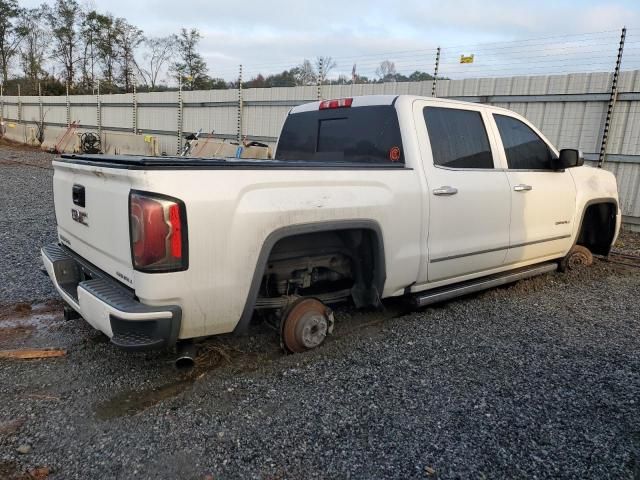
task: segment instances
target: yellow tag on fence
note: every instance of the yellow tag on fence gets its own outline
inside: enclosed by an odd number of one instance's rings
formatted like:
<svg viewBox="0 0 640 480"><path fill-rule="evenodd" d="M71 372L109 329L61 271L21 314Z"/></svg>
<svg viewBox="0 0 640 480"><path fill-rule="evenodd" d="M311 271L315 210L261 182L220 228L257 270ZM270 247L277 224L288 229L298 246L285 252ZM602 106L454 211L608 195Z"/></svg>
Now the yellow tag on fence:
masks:
<svg viewBox="0 0 640 480"><path fill-rule="evenodd" d="M153 137L152 135L145 135L144 138L144 142L148 143L152 143Z"/></svg>
<svg viewBox="0 0 640 480"><path fill-rule="evenodd" d="M474 55L473 54L469 56L461 55L460 58L460 63L462 64L466 64L473 63L474 59Z"/></svg>

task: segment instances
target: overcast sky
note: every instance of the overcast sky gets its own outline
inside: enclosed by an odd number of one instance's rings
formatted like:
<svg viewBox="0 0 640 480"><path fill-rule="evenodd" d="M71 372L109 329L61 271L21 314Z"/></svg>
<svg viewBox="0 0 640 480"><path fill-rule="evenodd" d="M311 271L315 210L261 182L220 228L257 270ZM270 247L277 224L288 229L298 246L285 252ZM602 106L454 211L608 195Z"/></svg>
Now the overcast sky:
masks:
<svg viewBox="0 0 640 480"><path fill-rule="evenodd" d="M358 71L367 74L373 70L375 64L386 58L405 63L406 69L433 70L433 56L429 50L439 45L460 48L447 50L450 55L475 53L474 44L546 37L589 32L611 32L584 38L615 44L616 33L623 25L640 28L640 1L560 1L534 0L502 1L451 1L409 0L405 1L325 0L310 2L299 0L261 1L203 1L181 2L174 0L111 0L107 2L92 2L95 8L125 18L151 36L161 36L176 32L183 27L195 27L203 34L200 50L208 64L211 75L229 79L235 77L238 64L242 63L249 77L258 71L272 73L320 55L332 56L339 61L335 73L350 73L353 63L358 64ZM19 0L22 6L33 7L43 2L36 0ZM425 51L408 54L393 53L417 50Z"/></svg>

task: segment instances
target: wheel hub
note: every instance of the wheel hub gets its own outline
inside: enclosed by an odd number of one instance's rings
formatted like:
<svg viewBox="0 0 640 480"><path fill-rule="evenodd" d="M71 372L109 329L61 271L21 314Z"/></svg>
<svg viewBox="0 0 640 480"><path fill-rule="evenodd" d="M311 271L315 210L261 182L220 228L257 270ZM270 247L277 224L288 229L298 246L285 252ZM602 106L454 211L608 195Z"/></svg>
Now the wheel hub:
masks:
<svg viewBox="0 0 640 480"><path fill-rule="evenodd" d="M314 348L320 345L324 340L327 334L328 326L327 320L325 316L317 312L308 312L301 317L299 321L299 333L297 332L302 344L308 349Z"/></svg>
<svg viewBox="0 0 640 480"><path fill-rule="evenodd" d="M313 298L306 298L298 301L291 307L285 316L282 321L281 333L283 345L289 352L298 353L317 347L323 343L327 335L331 333L333 325L333 315L330 309L324 305L321 301Z"/></svg>
<svg viewBox="0 0 640 480"><path fill-rule="evenodd" d="M571 268L576 267L583 266L588 264L588 261L587 257L580 252L574 252L569 258L569 267Z"/></svg>

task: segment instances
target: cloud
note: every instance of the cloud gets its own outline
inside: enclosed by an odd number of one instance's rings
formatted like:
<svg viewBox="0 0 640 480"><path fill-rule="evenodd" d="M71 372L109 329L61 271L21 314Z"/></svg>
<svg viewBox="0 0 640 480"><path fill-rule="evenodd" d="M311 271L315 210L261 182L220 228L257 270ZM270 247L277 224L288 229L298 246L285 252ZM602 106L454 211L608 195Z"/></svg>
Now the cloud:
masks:
<svg viewBox="0 0 640 480"><path fill-rule="evenodd" d="M615 47L616 31L624 24L640 24L640 5L635 1L578 1L539 0L501 1L461 0L454 2L427 0L408 0L402 1L328 0L313 3L296 0L213 2L201 0L184 4L170 0L110 0L107 7L97 4L99 9L106 9L115 15L124 17L150 35L157 36L178 32L181 27L197 27L203 35L200 49L214 76L234 79L239 63L243 64L248 75L259 72L273 73L319 55L329 55L339 60L336 72L350 72L353 62L358 63L358 71L371 74L379 61L389 58L407 70L413 69L430 70L433 64L433 49L437 46L460 46L460 53L480 51L479 44L596 31L613 30L611 37ZM386 52L400 52L423 50L423 52L405 56ZM38 4L38 0L22 0L26 7Z"/></svg>

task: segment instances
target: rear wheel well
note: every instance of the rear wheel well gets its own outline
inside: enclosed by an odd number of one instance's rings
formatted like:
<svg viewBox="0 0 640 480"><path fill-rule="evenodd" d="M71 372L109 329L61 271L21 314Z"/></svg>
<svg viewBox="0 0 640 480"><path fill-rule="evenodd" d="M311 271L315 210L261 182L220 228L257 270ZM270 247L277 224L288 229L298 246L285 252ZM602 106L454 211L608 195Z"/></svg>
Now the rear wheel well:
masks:
<svg viewBox="0 0 640 480"><path fill-rule="evenodd" d="M576 243L583 246L587 247L592 253L602 255L608 255L615 233L617 208L615 203L609 202L593 203L587 206L584 212Z"/></svg>
<svg viewBox="0 0 640 480"><path fill-rule="evenodd" d="M348 290L356 306L378 305L384 281L384 270L381 240L378 231L366 228L346 228L342 229L323 230L290 235L279 239L270 251L260 286L259 296L263 298L287 295L309 296L341 290Z"/></svg>

